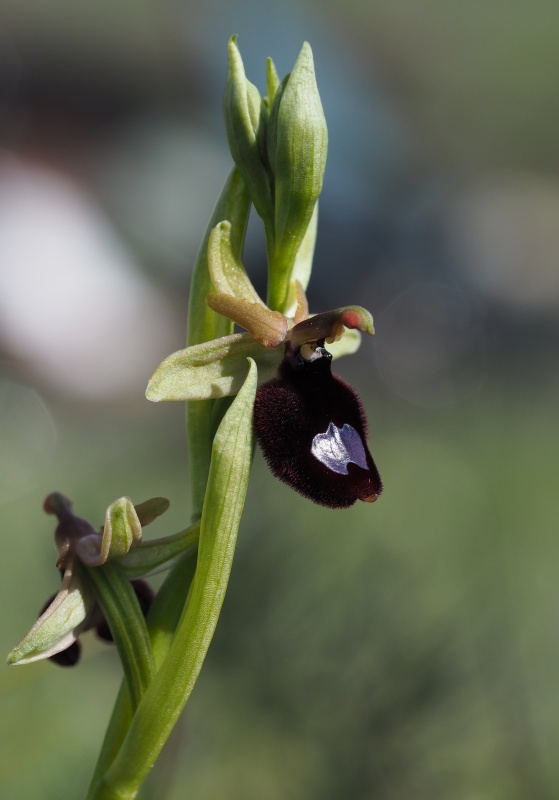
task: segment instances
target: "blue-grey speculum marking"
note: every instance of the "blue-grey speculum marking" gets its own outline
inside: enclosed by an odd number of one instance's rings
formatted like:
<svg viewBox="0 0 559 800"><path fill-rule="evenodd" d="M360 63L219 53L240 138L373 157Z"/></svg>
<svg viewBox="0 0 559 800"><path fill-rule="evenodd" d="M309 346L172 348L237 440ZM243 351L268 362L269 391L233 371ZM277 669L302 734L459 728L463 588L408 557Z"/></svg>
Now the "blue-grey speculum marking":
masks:
<svg viewBox="0 0 559 800"><path fill-rule="evenodd" d="M331 421L325 433L318 434L313 438L311 449L313 455L330 470L339 474L348 475L347 463L351 462L364 469L368 469L365 450L361 438L355 429L350 425L345 423L340 430Z"/></svg>

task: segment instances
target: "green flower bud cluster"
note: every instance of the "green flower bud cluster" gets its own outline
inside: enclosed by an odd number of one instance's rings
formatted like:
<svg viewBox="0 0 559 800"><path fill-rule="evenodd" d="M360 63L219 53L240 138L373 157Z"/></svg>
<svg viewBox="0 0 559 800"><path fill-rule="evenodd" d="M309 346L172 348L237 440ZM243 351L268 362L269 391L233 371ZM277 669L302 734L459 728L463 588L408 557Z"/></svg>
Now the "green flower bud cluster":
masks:
<svg viewBox="0 0 559 800"><path fill-rule="evenodd" d="M293 69L280 83L273 63L269 58L267 70L267 95L261 98L257 88L246 78L241 56L236 44L236 36L229 40L229 68L224 103L226 129L232 157L247 186L251 200L264 223L266 235L269 273L268 280L268 307L285 313L290 303L290 285L294 278L307 285L294 271L301 269L307 281L314 248L315 221L313 216L322 187L327 151L327 128L315 77L312 52L309 43L304 44Z"/></svg>

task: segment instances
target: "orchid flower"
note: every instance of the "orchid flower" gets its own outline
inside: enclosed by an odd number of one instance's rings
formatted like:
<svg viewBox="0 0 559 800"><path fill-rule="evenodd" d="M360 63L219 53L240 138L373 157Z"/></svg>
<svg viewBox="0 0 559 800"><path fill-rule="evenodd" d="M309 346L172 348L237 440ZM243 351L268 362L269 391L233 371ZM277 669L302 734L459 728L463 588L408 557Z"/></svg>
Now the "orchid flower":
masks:
<svg viewBox="0 0 559 800"><path fill-rule="evenodd" d="M305 43L292 73L280 83L272 62L268 60L267 95L263 98L246 77L234 36L229 43L229 70L224 106L229 145L239 174L230 179L216 208L197 261L192 283L189 346L168 356L155 371L145 392L149 400L210 401L237 394L246 378L248 357L256 363L259 384L254 407L255 433L273 474L314 502L337 508L348 507L358 498L372 503L382 491L381 480L367 445L367 425L362 405L355 391L330 371L330 359L355 352L360 344L360 331L375 335L371 313L356 305L310 316L305 290L310 276L316 235L318 204L326 158L327 132L315 80L311 49ZM268 306L256 292L241 259L243 238L251 201L265 225L268 260ZM191 430L205 419L194 410L188 419ZM247 332L233 333L234 323Z"/></svg>
<svg viewBox="0 0 559 800"><path fill-rule="evenodd" d="M43 607L38 619L24 638L10 653L7 660L10 665L21 665L47 658L62 666L75 665L80 657L79 635L93 629L102 640L114 641L114 634L96 597L99 593L97 583L92 577L94 571L112 562L121 572L125 583L129 582L143 615L147 613L152 597L151 589L145 581L137 580L138 576L153 572L162 565L169 565L182 551L196 543L197 527L152 543L142 543L142 528L166 510L170 503L164 498L154 498L135 506L124 496L110 505L106 512L104 527L97 531L89 522L76 516L72 510L72 503L60 493L51 493L44 502L44 510L58 519L55 535L57 554L56 566L62 577L60 589ZM129 601L132 593L127 591Z"/></svg>

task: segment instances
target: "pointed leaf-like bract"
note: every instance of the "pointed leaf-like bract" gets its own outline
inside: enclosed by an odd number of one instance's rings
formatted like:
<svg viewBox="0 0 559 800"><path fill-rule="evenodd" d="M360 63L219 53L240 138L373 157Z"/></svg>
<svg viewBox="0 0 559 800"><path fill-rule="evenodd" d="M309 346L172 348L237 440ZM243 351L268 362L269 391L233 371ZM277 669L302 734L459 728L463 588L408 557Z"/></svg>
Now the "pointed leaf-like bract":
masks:
<svg viewBox="0 0 559 800"><path fill-rule="evenodd" d="M133 796L130 787L137 787L151 768L193 689L215 630L230 575L237 536L249 478L252 455L252 413L257 381L256 364L250 359L248 374L237 396L226 413L214 438L210 471L202 516L197 568L188 603L166 658L153 679L137 709L127 735L105 778L106 785L112 788L116 794ZM138 740L147 744L138 749Z"/></svg>

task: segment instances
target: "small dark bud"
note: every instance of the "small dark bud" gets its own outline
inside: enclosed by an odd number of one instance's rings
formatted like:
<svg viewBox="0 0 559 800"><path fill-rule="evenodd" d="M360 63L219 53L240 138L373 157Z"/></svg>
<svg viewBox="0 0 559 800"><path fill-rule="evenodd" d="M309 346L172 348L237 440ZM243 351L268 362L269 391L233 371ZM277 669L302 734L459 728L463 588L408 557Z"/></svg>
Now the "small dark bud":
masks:
<svg viewBox="0 0 559 800"><path fill-rule="evenodd" d="M153 602L155 594L152 588L145 580L139 579L133 579L131 583L139 603L143 616L146 616Z"/></svg>
<svg viewBox="0 0 559 800"><path fill-rule="evenodd" d="M262 385L257 391L254 410L255 432L263 453L273 474L301 494L319 504L333 508L350 507L357 499L373 503L382 491L381 479L367 446L367 424L361 403L355 391L331 371L331 354L324 349L322 341L307 343L294 350L288 345L285 357L280 366L278 377Z"/></svg>
<svg viewBox="0 0 559 800"><path fill-rule="evenodd" d="M108 624L104 618L95 626L94 631L98 638L107 643L113 643L114 641L113 637Z"/></svg>

